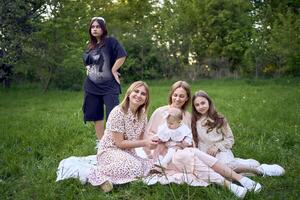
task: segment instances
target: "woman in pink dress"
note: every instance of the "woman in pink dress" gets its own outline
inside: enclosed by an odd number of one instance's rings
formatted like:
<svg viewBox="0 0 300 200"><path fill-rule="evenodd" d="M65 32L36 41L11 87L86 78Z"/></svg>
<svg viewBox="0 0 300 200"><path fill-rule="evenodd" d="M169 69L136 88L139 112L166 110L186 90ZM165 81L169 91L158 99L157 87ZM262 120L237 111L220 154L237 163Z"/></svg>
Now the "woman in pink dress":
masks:
<svg viewBox="0 0 300 200"><path fill-rule="evenodd" d="M238 174L225 165L219 163L217 159L203 152L196 148L191 148L184 144L181 146L182 150L178 150L174 155L171 163L165 168L163 176L156 176L151 179L147 179L151 185L152 184L159 182L163 184L167 182L184 183L196 186L206 186L212 183L224 186L230 189L237 197L242 198L246 195L247 190L257 192L261 191L261 185L244 176ZM169 105L161 107L155 110L152 115L147 126L146 132L148 137L153 137L153 135L157 134L158 127L165 122L165 116L170 107L175 107L181 109L183 116L182 122L191 128L191 116L187 109L191 99L191 94L189 85L184 81L178 81L172 85L169 97ZM160 155L164 155L166 151L165 146L160 144L153 152L147 150L146 153L150 156L156 158ZM240 183L244 187L231 183L231 179Z"/></svg>
<svg viewBox="0 0 300 200"><path fill-rule="evenodd" d="M137 156L134 149L138 147L146 147L151 148L156 147L157 142L156 142L150 137L143 139L143 136L147 121L147 110L149 103L149 90L147 84L141 81L136 81L128 89L123 100L120 105L114 108L111 112L108 119L105 132L100 144L97 154L97 166L91 170L87 180L94 186L100 186L104 192L108 192L113 189L113 184L123 184L135 180L139 177L147 176L153 165L153 161L148 159L144 159Z"/></svg>

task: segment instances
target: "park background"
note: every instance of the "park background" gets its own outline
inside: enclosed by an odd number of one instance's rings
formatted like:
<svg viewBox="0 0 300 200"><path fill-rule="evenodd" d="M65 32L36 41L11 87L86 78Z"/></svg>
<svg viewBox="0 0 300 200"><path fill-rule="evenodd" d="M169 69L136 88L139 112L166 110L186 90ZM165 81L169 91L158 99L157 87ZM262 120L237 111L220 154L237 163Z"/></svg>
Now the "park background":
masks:
<svg viewBox="0 0 300 200"><path fill-rule="evenodd" d="M284 177L253 177L265 187L259 195L249 193L246 199L299 199L300 145L299 127L300 117L300 52L300 1L284 0L248 0L181 0L165 1L126 0L120 1L84 0L1 0L0 59L0 77L4 87L0 89L0 199L181 199L236 199L230 192L217 186L203 188L184 185L157 185L150 187L137 182L118 187L111 194L104 194L96 188L89 185L81 185L78 180L67 180L55 184L56 169L60 160L72 155L83 156L95 154L95 137L92 125L83 123L81 108L83 95L82 86L85 75L85 68L82 61L82 54L86 47L88 39L88 27L91 17L101 16L106 19L109 34L117 38L123 44L129 56L121 69L123 93L133 80L144 80L150 85L151 99L149 115L158 107L166 104L169 88L175 80L185 80L190 83L193 91L204 89L213 97L219 111L227 117L235 134L236 142L233 150L238 157L255 158L262 162L281 164L288 171Z"/></svg>

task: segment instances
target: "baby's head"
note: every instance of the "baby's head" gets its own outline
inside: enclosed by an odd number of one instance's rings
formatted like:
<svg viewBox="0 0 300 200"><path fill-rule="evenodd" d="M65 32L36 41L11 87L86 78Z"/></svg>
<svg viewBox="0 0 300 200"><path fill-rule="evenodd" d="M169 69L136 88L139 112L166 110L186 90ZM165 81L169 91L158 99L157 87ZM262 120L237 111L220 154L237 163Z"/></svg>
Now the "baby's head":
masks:
<svg viewBox="0 0 300 200"><path fill-rule="evenodd" d="M166 119L168 128L173 129L177 129L181 124L183 116L182 117L182 112L181 110L177 108L172 107L170 108L169 108L167 117Z"/></svg>

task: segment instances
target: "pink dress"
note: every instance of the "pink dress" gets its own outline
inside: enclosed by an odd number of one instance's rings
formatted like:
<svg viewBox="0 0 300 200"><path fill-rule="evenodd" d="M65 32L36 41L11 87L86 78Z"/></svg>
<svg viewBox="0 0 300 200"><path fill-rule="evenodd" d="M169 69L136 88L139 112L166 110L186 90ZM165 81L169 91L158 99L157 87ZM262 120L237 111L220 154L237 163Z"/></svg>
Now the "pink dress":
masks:
<svg viewBox="0 0 300 200"><path fill-rule="evenodd" d="M97 155L97 166L91 170L87 180L94 186L100 185L106 181L109 181L114 184L123 184L137 179L135 178L147 176L149 172L153 165L153 161L149 159L144 159L137 156L134 149L120 149L114 144L112 136L112 132L116 132L124 135L124 139L133 141L135 140L139 140L144 132L147 121L146 116L143 116L140 122L129 109L127 114L123 113L120 106L116 106L111 112L109 116L108 120L106 124L106 129L103 137L101 140Z"/></svg>
<svg viewBox="0 0 300 200"><path fill-rule="evenodd" d="M146 128L146 132L145 137L146 137L149 135L157 134L158 132L158 127L159 127L165 123L166 123L166 117L168 114L168 108L169 110L170 106L163 106L158 108L153 112L149 121ZM167 149L165 145L158 145L158 148L156 148L153 154L155 159L156 157L157 159L158 155L164 155L167 151ZM184 112L183 115L182 123L183 123L189 127L187 128L191 128L191 116L189 112Z"/></svg>
<svg viewBox="0 0 300 200"><path fill-rule="evenodd" d="M162 184L166 184L172 182L179 184L184 183L194 186L206 186L212 183L223 185L225 180L221 175L217 173L211 168L217 161L217 159L203 152L196 148L186 148L178 151L173 155L172 161L167 167L164 175L154 175L143 181L147 184L153 184L159 182ZM147 134L157 134L158 127L166 121L164 116L166 115L169 108L169 106L164 106L155 110L152 115L147 126L146 131ZM189 128L191 125L191 115L187 111L183 113L183 121ZM165 147L158 147L154 152L154 158L161 154L165 154Z"/></svg>

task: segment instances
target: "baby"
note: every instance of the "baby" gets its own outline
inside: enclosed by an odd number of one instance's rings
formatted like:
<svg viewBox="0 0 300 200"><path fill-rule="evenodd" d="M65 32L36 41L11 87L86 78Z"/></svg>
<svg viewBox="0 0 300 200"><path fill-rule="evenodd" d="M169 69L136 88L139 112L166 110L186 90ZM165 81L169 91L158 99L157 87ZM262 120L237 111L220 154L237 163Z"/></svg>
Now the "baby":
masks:
<svg viewBox="0 0 300 200"><path fill-rule="evenodd" d="M174 154L177 150L183 148L179 146L186 142L186 146L191 146L193 141L192 137L192 133L189 127L183 123L182 122L182 118L183 118L181 110L177 108L170 108L166 117L166 123L163 124L158 127L158 130L156 135L159 141L164 142L166 146L168 149L166 154L163 158L161 155L156 163L155 164L165 168L171 161Z"/></svg>

